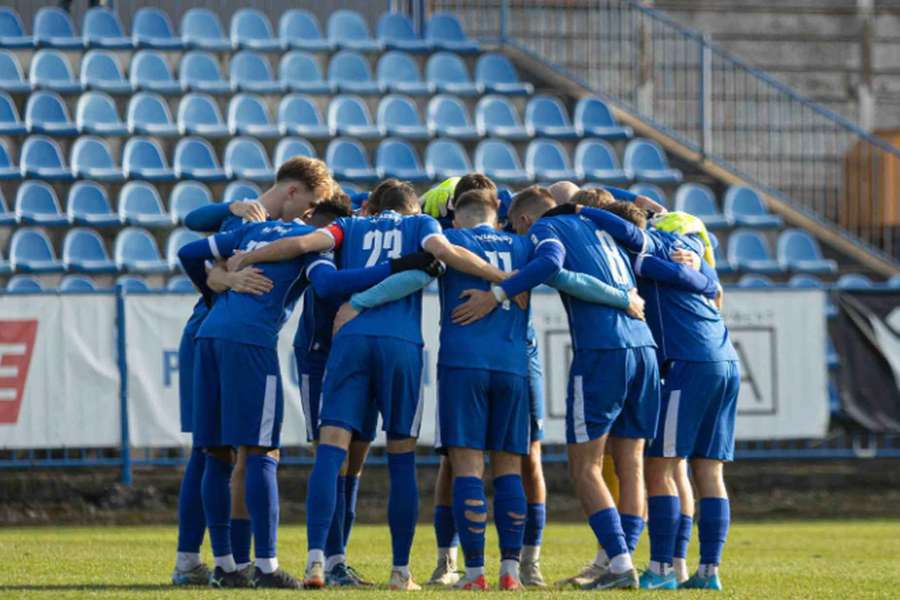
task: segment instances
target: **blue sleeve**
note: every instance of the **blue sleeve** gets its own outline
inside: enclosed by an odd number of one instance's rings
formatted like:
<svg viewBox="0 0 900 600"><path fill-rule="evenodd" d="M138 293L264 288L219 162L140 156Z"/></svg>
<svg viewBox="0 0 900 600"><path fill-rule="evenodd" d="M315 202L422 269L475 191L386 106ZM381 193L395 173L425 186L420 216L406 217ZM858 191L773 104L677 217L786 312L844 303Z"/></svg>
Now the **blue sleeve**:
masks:
<svg viewBox="0 0 900 600"><path fill-rule="evenodd" d="M686 266L664 259L649 255L642 255L637 257L634 265L636 273L640 276L655 280L692 293L698 293L714 299L718 290L718 278L711 279L701 271L696 271Z"/></svg>
<svg viewBox="0 0 900 600"><path fill-rule="evenodd" d="M581 300L597 304L601 304L621 309L627 309L629 305L628 292L607 284L588 274L569 271L564 269L547 281L548 285L558 290Z"/></svg>
<svg viewBox="0 0 900 600"><path fill-rule="evenodd" d="M427 239L435 235L442 235L443 233L442 227L438 221L432 217L427 215L421 215L420 219L421 219L419 231L420 246L424 251L424 245Z"/></svg>
<svg viewBox="0 0 900 600"><path fill-rule="evenodd" d="M531 240L535 247L533 257L522 270L499 285L509 298L531 289L553 277L562 269L565 258L565 248L561 241L547 224L538 222L532 228L530 234Z"/></svg>
<svg viewBox="0 0 900 600"><path fill-rule="evenodd" d="M307 277L318 295L325 299L331 299L342 298L371 287L391 275L391 267L389 262L366 268L336 270L333 261L322 259L317 259L307 269Z"/></svg>
<svg viewBox="0 0 900 600"><path fill-rule="evenodd" d="M359 311L371 308L397 300L423 289L431 282L432 278L427 273L417 270L409 270L392 275L374 286L364 291L354 294L350 300L352 306Z"/></svg>
<svg viewBox="0 0 900 600"><path fill-rule="evenodd" d="M226 233L220 234L186 244L178 252L179 259L186 274L200 291L206 303L210 305L215 292L208 287L206 265L207 261L224 258L234 253L243 235L243 227Z"/></svg>
<svg viewBox="0 0 900 600"><path fill-rule="evenodd" d="M210 204L195 209L186 215L184 221L184 225L191 230L202 232L217 232L226 218L231 215L229 208L227 204Z"/></svg>
<svg viewBox="0 0 900 600"><path fill-rule="evenodd" d="M604 189L610 193L616 200L620 200L629 201L633 202L639 195L624 189L611 186L604 186Z"/></svg>
<svg viewBox="0 0 900 600"><path fill-rule="evenodd" d="M580 214L589 219L600 229L608 233L627 250L637 253L644 251L646 237L644 231L632 223L606 210L587 207L582 207Z"/></svg>

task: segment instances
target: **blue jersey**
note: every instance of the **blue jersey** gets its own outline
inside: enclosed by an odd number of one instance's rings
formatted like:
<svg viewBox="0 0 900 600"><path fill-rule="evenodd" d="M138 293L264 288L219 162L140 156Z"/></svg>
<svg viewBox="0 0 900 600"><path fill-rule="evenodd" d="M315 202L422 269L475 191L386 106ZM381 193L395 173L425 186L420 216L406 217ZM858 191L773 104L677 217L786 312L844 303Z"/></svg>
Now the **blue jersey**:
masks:
<svg viewBox="0 0 900 600"><path fill-rule="evenodd" d="M341 303L341 299L326 299L317 294L313 288L309 286L303 296L303 308L293 343L299 360L308 353L316 352L326 354L330 351L334 319Z"/></svg>
<svg viewBox="0 0 900 600"><path fill-rule="evenodd" d="M440 226L434 218L426 215L415 215L405 216L393 211L385 211L374 217L346 217L340 218L323 230L333 236L339 249L339 264L341 269L368 267L385 263L389 260L423 250L426 239L436 235L443 235ZM421 311L422 293L420 291L403 298L365 311L342 327L337 335L361 335L396 338L423 345L421 330Z"/></svg>
<svg viewBox="0 0 900 600"><path fill-rule="evenodd" d="M729 337L729 333L713 300L701 294L689 291L644 277L639 277L639 292L646 302L647 321L658 344L658 356L660 365L667 360L706 362L738 360ZM650 255L667 260L675 249L686 249L702 255L702 242L694 237L649 229L645 232L650 242L644 246ZM640 272L640 261L636 259L636 269Z"/></svg>
<svg viewBox="0 0 900 600"><path fill-rule="evenodd" d="M636 287L634 275L628 257L608 233L599 230L595 224L587 218L579 215L561 215L538 220L532 227L529 234L536 249L542 244L560 244L565 254L563 268L575 272L586 273L612 286L625 290ZM574 350L635 348L655 345L651 331L644 322L630 317L623 311L609 306L583 301L564 293L560 293L568 317Z"/></svg>
<svg viewBox="0 0 900 600"><path fill-rule="evenodd" d="M485 317L469 325L453 324L451 312L464 301L459 294L468 289L490 289L490 284L481 279L449 268L440 280L441 320L439 365L452 367L502 371L528 376L527 338L529 314L509 300ZM532 245L527 237L499 231L489 225L484 224L470 229L456 229L445 231L450 242L468 249L496 267L507 272L519 270L529 261L532 253Z"/></svg>
<svg viewBox="0 0 900 600"><path fill-rule="evenodd" d="M307 273L318 265L324 263L334 267L330 255L308 254L293 260L255 265L273 284L273 288L265 294L257 295L228 291L219 295L197 334L197 338L217 338L275 349L279 331L293 306L308 284ZM313 232L314 228L298 222L267 221L262 223L248 224L230 232L218 234L208 238L212 256L226 258L239 250L248 251L285 237L298 236Z"/></svg>

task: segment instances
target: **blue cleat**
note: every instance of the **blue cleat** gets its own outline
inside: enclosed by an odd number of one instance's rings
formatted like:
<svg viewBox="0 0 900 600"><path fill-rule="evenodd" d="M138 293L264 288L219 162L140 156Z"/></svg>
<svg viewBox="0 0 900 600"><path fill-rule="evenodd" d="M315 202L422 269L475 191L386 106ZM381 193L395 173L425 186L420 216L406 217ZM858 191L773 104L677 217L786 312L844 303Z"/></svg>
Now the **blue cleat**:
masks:
<svg viewBox="0 0 900 600"><path fill-rule="evenodd" d="M352 586L359 586L360 584L350 572L346 565L342 563L338 563L330 571L325 572L325 585L329 587Z"/></svg>
<svg viewBox="0 0 900 600"><path fill-rule="evenodd" d="M702 589L718 591L722 591L722 586L718 574L716 574L709 576L703 576L698 573L696 573L678 587L682 589Z"/></svg>
<svg viewBox="0 0 900 600"><path fill-rule="evenodd" d="M660 575L653 572L648 569L641 574L639 581L639 585L641 589L654 590L660 589L671 590L675 590L679 588L674 570L665 575Z"/></svg>

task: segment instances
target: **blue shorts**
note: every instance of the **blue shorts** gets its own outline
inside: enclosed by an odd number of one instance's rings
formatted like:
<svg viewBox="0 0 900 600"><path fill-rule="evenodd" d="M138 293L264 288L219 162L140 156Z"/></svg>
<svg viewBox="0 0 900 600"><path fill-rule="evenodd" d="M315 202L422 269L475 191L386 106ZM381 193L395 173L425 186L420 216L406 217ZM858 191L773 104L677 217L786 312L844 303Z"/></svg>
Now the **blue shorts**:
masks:
<svg viewBox="0 0 900 600"><path fill-rule="evenodd" d="M180 340L178 355L179 383L179 399L180 409L181 431L189 434L193 429L193 399L195 343L194 332L185 329Z"/></svg>
<svg viewBox="0 0 900 600"><path fill-rule="evenodd" d="M737 361L703 362L673 361L668 365L663 382L660 418L656 437L647 450L647 456L662 457L703 458L725 461L733 461L736 409L740 383L740 371Z"/></svg>
<svg viewBox="0 0 900 600"><path fill-rule="evenodd" d="M660 404L660 384L655 349L651 347L603 350L575 350L570 372L567 397L566 428L567 443L582 443L594 440L606 434L617 437L650 439L655 436Z"/></svg>
<svg viewBox="0 0 900 600"><path fill-rule="evenodd" d="M342 427L363 436L375 429L378 412L382 418L382 429L392 438L419 437L423 404L421 381L423 365L422 345L396 338L361 335L340 335L333 340L323 383L323 398L320 417L321 424Z"/></svg>
<svg viewBox="0 0 900 600"><path fill-rule="evenodd" d="M530 424L528 379L524 376L506 372L438 366L438 421L436 446L443 448L469 448L488 451L501 451L524 455L528 454L530 437L529 432Z"/></svg>
<svg viewBox="0 0 900 600"><path fill-rule="evenodd" d="M544 381L539 351L537 341L534 335L534 331L530 327L528 342L529 373L528 380L530 396L529 400L530 418L530 442L540 441L544 439L543 421L544 417Z"/></svg>
<svg viewBox="0 0 900 600"><path fill-rule="evenodd" d="M195 344L193 433L195 447L248 446L278 448L283 415L283 393L277 352L273 349L212 338L198 338Z"/></svg>

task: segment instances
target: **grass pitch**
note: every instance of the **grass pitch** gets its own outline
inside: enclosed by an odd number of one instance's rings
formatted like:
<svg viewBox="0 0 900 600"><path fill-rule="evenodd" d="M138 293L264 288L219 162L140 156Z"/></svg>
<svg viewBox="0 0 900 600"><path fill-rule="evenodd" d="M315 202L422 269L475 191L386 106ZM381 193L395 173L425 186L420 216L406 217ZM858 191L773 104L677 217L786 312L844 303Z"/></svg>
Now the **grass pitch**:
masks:
<svg viewBox="0 0 900 600"><path fill-rule="evenodd" d="M722 569L725 592L717 596L709 592L637 592L640 598L813 598L817 599L900 598L900 521L819 521L813 522L742 523L732 527ZM328 596L334 592L308 592L239 590L173 589L168 583L174 559L175 526L167 527L53 527L0 529L0 598L96 598L123 599L264 598L297 594ZM595 554L593 536L585 524L552 524L544 534L543 573L551 582L572 574ZM364 575L381 583L388 579L390 560L390 542L387 526L359 526L354 529L350 550L351 563ZM303 527L288 525L281 530L279 549L282 566L300 577L306 548ZM433 566L434 544L431 526L420 524L413 552L413 573L419 582L426 580ZM339 592L341 598L384 598L397 596L382 587L374 590ZM529 598L586 597L601 592L550 591L525 593ZM496 537L488 536L488 564L492 585L496 583ZM646 565L648 548L645 534L637 553L637 565ZM689 559L694 568L697 554L696 528ZM449 594L445 589L421 592L428 597ZM608 595L633 597L631 592L601 593Z"/></svg>

